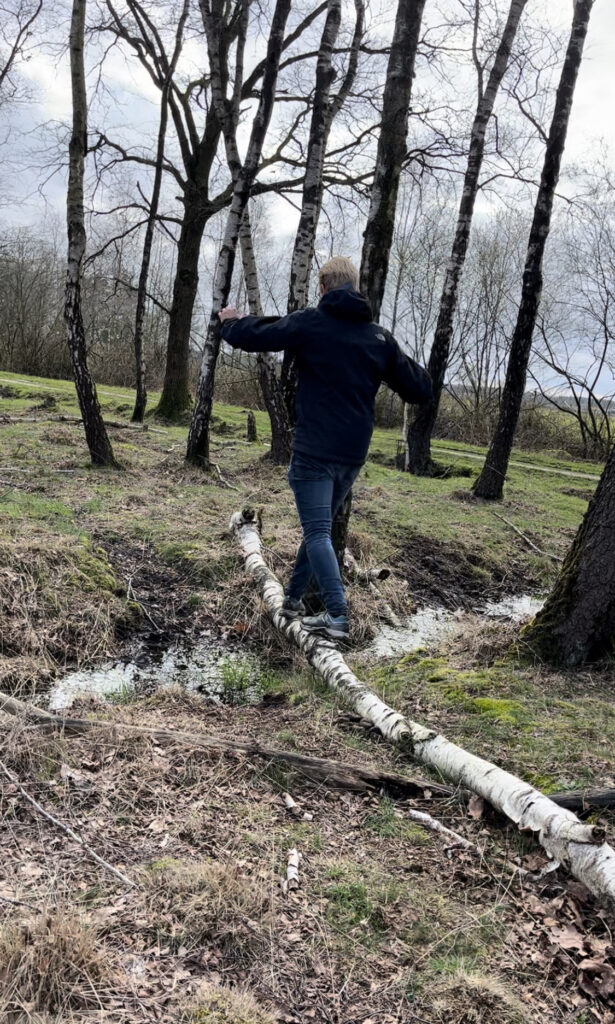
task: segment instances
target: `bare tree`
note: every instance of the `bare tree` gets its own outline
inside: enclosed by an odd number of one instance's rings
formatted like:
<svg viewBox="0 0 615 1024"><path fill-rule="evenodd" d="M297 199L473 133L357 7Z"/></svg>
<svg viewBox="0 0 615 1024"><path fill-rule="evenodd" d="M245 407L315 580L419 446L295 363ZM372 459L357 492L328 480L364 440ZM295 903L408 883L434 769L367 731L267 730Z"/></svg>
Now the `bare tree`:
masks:
<svg viewBox="0 0 615 1024"><path fill-rule="evenodd" d="M574 0L574 11L571 32L559 84L529 240L518 316L510 351L498 422L483 469L473 488L475 496L496 501L501 498L514 437L524 393L531 347L542 290L543 278L542 266L545 248L550 229L555 191L559 178L576 83L581 63L594 0Z"/></svg>
<svg viewBox="0 0 615 1024"><path fill-rule="evenodd" d="M17 83L14 76L20 62L24 58L33 27L43 8L43 0L4 0L0 5L0 104L16 95Z"/></svg>
<svg viewBox="0 0 615 1024"><path fill-rule="evenodd" d="M425 0L399 0L386 75L382 106L381 123L367 223L364 235L360 272L361 290L370 301L374 318L379 318L385 287L394 228L400 175L407 152L407 138L412 81Z"/></svg>
<svg viewBox="0 0 615 1024"><path fill-rule="evenodd" d="M257 361L261 391L269 417L271 428L271 447L268 456L274 465L285 465L289 462L291 439L291 428L286 407L277 372L276 360L271 353L258 353ZM245 286L250 313L255 316L262 317L264 312L261 299L256 258L255 259L252 233L248 208L245 209L239 235Z"/></svg>
<svg viewBox="0 0 615 1024"><path fill-rule="evenodd" d="M83 187L85 158L87 150L87 102L84 59L84 44L86 0L73 0L70 35L70 56L73 112L72 131L69 147L69 175L67 199L68 259L66 286L65 315L68 332L68 340L76 388L89 450L93 464L104 466L116 466L112 449L102 417L95 386L88 369L81 302L81 274L86 245Z"/></svg>
<svg viewBox="0 0 615 1024"><path fill-rule="evenodd" d="M184 0L182 10L178 21L174 49L162 84L160 102L160 117L158 133L154 175L147 219L137 293L134 336L136 379L136 391L135 404L132 416L132 422L143 422L147 400L146 373L143 338L148 283L152 246L157 219L164 171L163 167L167 131L169 98L175 72L182 48L184 30L189 11L190 0Z"/></svg>
<svg viewBox="0 0 615 1024"><path fill-rule="evenodd" d="M165 372L161 397L156 412L168 420L178 420L192 405L189 381L191 329L199 279L199 260L204 232L211 219L232 202L233 182L213 194L218 169L217 154L224 120L211 94L211 77L209 72L187 83L177 71L172 78L168 101L180 155L179 165L166 154L163 166L180 190L182 213L177 220L180 226L172 303L170 308ZM158 89L163 89L170 65L164 34L161 30L159 5L146 4L146 0L123 0L125 11L116 7L117 0L105 0L111 20L100 28L112 33L132 50ZM217 20L219 57L228 54L236 42L246 5L245 0L235 0L226 6L212 0L213 13ZM124 160L155 168L156 160L124 146L100 133L99 150L110 153L109 166ZM257 62L241 82L240 100L257 99L266 66L266 58ZM309 11L283 41L282 49L290 48L322 13L327 5L323 2ZM262 185L263 191L282 188L283 182ZM293 53L286 61L294 62L300 58Z"/></svg>
<svg viewBox="0 0 615 1024"><path fill-rule="evenodd" d="M428 474L431 467L430 441L437 414L449 357L458 292L469 241L483 158L487 131L501 83L506 72L513 44L527 0L512 0L486 85L484 85L485 65L481 60L478 49L478 38L481 9L480 0L474 0L474 31L472 52L478 78L478 102L471 133L468 159L451 254L442 291L438 320L428 365L434 388L432 401L419 410L408 432L406 469L420 475Z"/></svg>
<svg viewBox="0 0 615 1024"><path fill-rule="evenodd" d="M573 543L568 552L556 583L545 605L530 625L524 631L524 640L535 653L545 660L570 667L577 666L612 653L615 640L615 448L613 448L595 493Z"/></svg>
<svg viewBox="0 0 615 1024"><path fill-rule="evenodd" d="M242 163L236 164L237 153L228 150L233 180L232 200L227 217L224 238L218 257L213 288L211 315L203 351L197 396L189 433L186 458L195 464L209 466L209 430L213 398L216 365L220 344L220 327L218 313L227 302L231 287L239 231L258 168L274 104L277 79L284 38L284 31L292 0L277 0L271 22L261 91L250 134L246 155ZM201 0L201 8L209 52L212 93L219 123L231 122L224 134L227 144L234 135L241 94L240 70L236 75L233 98L229 104L226 95L226 76L220 44L220 27L219 14L213 2L210 7L209 0ZM244 40L248 17L240 8L240 22L243 26ZM241 69L243 62L241 34L237 59ZM242 7L249 11L249 0L242 0Z"/></svg>
<svg viewBox="0 0 615 1024"><path fill-rule="evenodd" d="M364 31L365 9L364 0L355 0L355 26L346 73L337 94L332 95L332 86L335 76L333 57L340 26L342 9L341 0L328 0L326 17L318 51L310 128L305 159L305 176L303 186L299 221L295 237L291 262L288 304L287 309L289 313L305 307L308 300L310 280L314 256L316 236L322 208L324 189L324 164L332 125L351 92L356 76L359 53ZM289 416L294 421L296 374L293 356L286 354L282 366L282 387Z"/></svg>

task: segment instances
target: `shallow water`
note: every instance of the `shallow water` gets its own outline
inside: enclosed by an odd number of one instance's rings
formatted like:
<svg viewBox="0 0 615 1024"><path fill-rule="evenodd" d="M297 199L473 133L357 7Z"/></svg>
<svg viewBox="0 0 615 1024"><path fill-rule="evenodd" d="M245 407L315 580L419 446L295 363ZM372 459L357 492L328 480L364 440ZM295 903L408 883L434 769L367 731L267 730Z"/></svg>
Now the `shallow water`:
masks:
<svg viewBox="0 0 615 1024"><path fill-rule="evenodd" d="M169 647L158 659L141 664L136 662L109 662L94 670L74 672L55 683L49 697L49 710L64 710L70 708L75 699L91 696L100 699L120 701L138 692L151 692L157 689L176 685L220 703L257 703L262 697L261 677L263 668L255 652L232 648L220 641L213 640L188 651L178 646ZM453 612L445 608L425 606L404 620L399 628L382 624L372 642L354 655L354 660L364 662L404 655L423 648L429 648L462 628L469 618L501 619L515 622L535 614L543 604L543 599L527 595L518 595L505 598L498 602L490 602L470 613L460 610Z"/></svg>
<svg viewBox="0 0 615 1024"><path fill-rule="evenodd" d="M544 597L528 595L513 595L496 602L489 602L482 608L482 614L490 618L503 618L513 622L517 622L537 614L544 605Z"/></svg>
<svg viewBox="0 0 615 1024"><path fill-rule="evenodd" d="M376 635L369 645L359 653L360 660L372 660L406 654L424 647L429 646L453 633L459 624L458 614L443 608L425 606L401 622L402 626L397 628L384 624L380 626Z"/></svg>
<svg viewBox="0 0 615 1024"><path fill-rule="evenodd" d="M140 665L134 662L110 662L92 670L74 672L55 683L50 693L49 710L61 710L69 708L77 697L92 697L120 700L137 692L150 692L156 689L178 685L190 692L199 692L211 699L226 703L251 703L261 698L258 683L261 670L258 658L252 653L234 650L214 642L194 648L189 652L176 646L165 651L160 659Z"/></svg>

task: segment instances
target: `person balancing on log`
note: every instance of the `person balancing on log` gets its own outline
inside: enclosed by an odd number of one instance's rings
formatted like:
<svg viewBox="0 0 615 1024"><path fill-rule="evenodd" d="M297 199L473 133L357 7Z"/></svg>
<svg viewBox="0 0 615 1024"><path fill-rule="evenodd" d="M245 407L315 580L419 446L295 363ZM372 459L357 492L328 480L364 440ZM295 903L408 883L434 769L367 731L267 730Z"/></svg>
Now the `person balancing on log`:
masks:
<svg viewBox="0 0 615 1024"><path fill-rule="evenodd" d="M376 394L383 381L408 404L424 404L432 398L432 385L428 372L401 351L390 332L373 321L370 304L358 291L358 270L348 258L336 257L321 267L319 279L321 297L317 308L307 308L280 318L241 316L233 306L219 312L224 342L245 352L288 351L295 356L297 372L296 421L288 479L293 491L304 535L281 611L289 619L301 618L303 627L337 641L348 637L348 608L340 571L331 538L332 524L365 461L373 429ZM326 611L308 618L302 599L313 575Z"/></svg>

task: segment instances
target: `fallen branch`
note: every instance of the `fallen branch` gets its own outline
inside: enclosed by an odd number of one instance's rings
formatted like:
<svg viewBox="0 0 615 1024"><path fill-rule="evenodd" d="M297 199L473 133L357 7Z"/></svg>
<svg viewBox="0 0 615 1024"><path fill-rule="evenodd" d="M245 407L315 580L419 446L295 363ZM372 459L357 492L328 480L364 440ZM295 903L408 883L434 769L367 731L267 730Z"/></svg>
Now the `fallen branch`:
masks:
<svg viewBox="0 0 615 1024"><path fill-rule="evenodd" d="M583 811L595 808L615 808L615 789L606 789L580 790L550 794L550 799L561 807L576 811Z"/></svg>
<svg viewBox="0 0 615 1024"><path fill-rule="evenodd" d="M43 808L25 789L19 781L0 759L0 770L17 789L23 798L33 806L39 814L66 834L84 850L88 856L101 865L104 869L118 878L127 886L133 887L137 884L131 880L108 862L101 857L90 847L67 825L56 818Z"/></svg>
<svg viewBox="0 0 615 1024"><path fill-rule="evenodd" d="M536 833L542 846L554 862L564 865L596 895L607 895L615 904L615 851L605 843L605 830L600 826L581 823L572 812L560 807L533 787L496 765L468 752L425 726L407 719L386 705L350 672L340 653L318 637L306 632L297 620L289 622L280 613L283 596L282 586L263 559L261 540L252 509L233 515L230 526L236 535L248 572L258 584L266 610L276 626L305 652L308 659L330 686L344 697L359 714L377 726L385 737L410 749L415 759L434 768L449 779L481 796L515 823L520 830Z"/></svg>
<svg viewBox="0 0 615 1024"><path fill-rule="evenodd" d="M399 773L391 772L364 764L356 765L263 746L255 739L243 741L195 733L89 719L77 719L53 714L0 692L0 710L28 721L45 730L76 736L102 730L111 732L115 740L134 735L143 736L163 745L180 745L203 750L213 756L245 755L273 763L282 763L298 771L311 781L335 788L357 792L383 791L395 797L412 796L423 797L426 792L438 797L450 798L456 794L451 787L425 780L409 778Z"/></svg>
<svg viewBox="0 0 615 1024"><path fill-rule="evenodd" d="M502 515L494 511L494 515L509 526L534 550L541 555L552 559L559 562L563 562L563 557L550 552L547 552L541 549L513 523Z"/></svg>
<svg viewBox="0 0 615 1024"><path fill-rule="evenodd" d="M239 489L237 486L233 485L223 477L222 473L218 464L210 460L210 464L216 471L218 477L222 485L230 489L238 491Z"/></svg>
<svg viewBox="0 0 615 1024"><path fill-rule="evenodd" d="M390 570L386 568L364 570L359 564L347 547L344 553L344 563L351 577L363 586L367 586L377 601L377 609L381 620L394 628L401 628L401 622L375 583L376 580L386 580L390 575Z"/></svg>
<svg viewBox="0 0 615 1024"><path fill-rule="evenodd" d="M280 614L283 598L283 589L275 575L264 562L261 552L261 540L256 521L256 514L252 509L233 515L230 525L237 537L245 561L247 572L257 581L267 611L277 628L287 635L303 652L312 666L320 673L328 684L342 695L360 715L377 728L388 739L394 742L401 742L411 734L407 721L378 697L350 671L339 651L328 641L304 629L299 620L288 620Z"/></svg>
<svg viewBox="0 0 615 1024"><path fill-rule="evenodd" d="M422 827L426 829L445 836L453 840L457 846L458 845L465 849L478 853L478 849L475 844L470 841L463 836L445 826L430 815L424 812L411 808L407 808L405 814L412 820L416 822Z"/></svg>

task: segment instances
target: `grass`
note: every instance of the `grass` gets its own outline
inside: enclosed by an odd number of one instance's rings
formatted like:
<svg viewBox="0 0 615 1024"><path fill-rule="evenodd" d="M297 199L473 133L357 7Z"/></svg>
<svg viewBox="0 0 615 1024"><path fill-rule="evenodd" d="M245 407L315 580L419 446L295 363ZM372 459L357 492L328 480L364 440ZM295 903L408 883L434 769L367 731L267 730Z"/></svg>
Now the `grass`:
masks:
<svg viewBox="0 0 615 1024"><path fill-rule="evenodd" d="M261 1007L247 990L235 990L228 987L203 983L192 998L182 1008L181 1020L186 1024L275 1024L276 1019Z"/></svg>
<svg viewBox="0 0 615 1024"><path fill-rule="evenodd" d="M104 986L112 976L113 965L109 950L105 948L97 929L84 915L65 906L53 908L28 923L9 921L0 926L0 973L4 980L0 1003L0 1008L7 1014L14 1014L25 1006L37 1013L60 1013L97 1005L96 988Z"/></svg>
<svg viewBox="0 0 615 1024"><path fill-rule="evenodd" d="M206 1024L267 1024L284 1012L320 1023L330 1019L420 1019L432 1024L562 1024L561 990L578 982L574 959L544 961L551 939L542 917L569 920L540 890L527 914L508 877L492 881L484 869L404 818L403 806L378 795L337 793L279 765L220 758L98 732L87 738L34 735L25 723L4 723L0 755L31 791L120 869L144 882L142 891L115 890L97 868L44 828L9 792L0 796L6 829L7 893L34 908L9 907L0 939L0 973L17 947L24 966L16 997L27 1003L35 986L42 996L32 1012L77 1021L84 1005L81 978L55 972L75 1000L60 1004L23 936L34 928L45 956L49 907L70 898L78 909L74 950L65 963L82 963L105 1014L118 993L137 1021L154 1019L148 999L156 1003L159 1018ZM187 429L148 422L146 431L109 428L123 471L111 473L90 468L79 424L19 421L19 416L77 416L72 384L13 377L14 394L0 403L13 419L1 425L3 452L0 468L0 685L40 697L54 675L114 657L158 626L163 645L178 636L194 641L221 633L234 647L223 673L226 702L213 704L174 688L149 695L120 693L104 706L77 708L113 720L241 737L327 757L405 770L392 750L375 742L270 627L226 530L231 513L246 503L263 508L267 556L280 579L287 577L300 533L283 471L264 462L265 446L242 444L245 416L241 409L216 405L215 458L234 491L182 462ZM462 636L427 650L373 664L349 657L358 674L394 706L549 791L604 783L615 775L615 703L604 671L561 674L526 667L510 653L516 630L478 620ZM467 500L470 478L415 479L383 464L376 455L357 481L350 541L356 557L394 569L385 593L402 611L417 602L476 604L499 593L546 589L554 579L554 563L532 551L487 505ZM501 512L543 549L563 555L583 515L590 482L512 468ZM486 822L472 822L460 808L428 801L424 808L485 847L485 857L516 842ZM350 587L356 636L367 635L377 620L368 590ZM99 397L109 420L126 423L130 391L101 387ZM301 851L300 889L284 896L280 884L289 848ZM575 464L552 453L515 454L515 459L574 470ZM388 458L396 451L396 433L376 430L373 449ZM475 475L480 464L468 457L476 448L457 446L459 465ZM300 818L290 816L281 798L288 791L299 804ZM261 667L244 658L245 644L259 645ZM529 926L517 951L514 935L519 918ZM56 399L53 409L33 411L45 394ZM259 437L267 439L266 416L257 414ZM252 690L263 702L245 701Z"/></svg>

